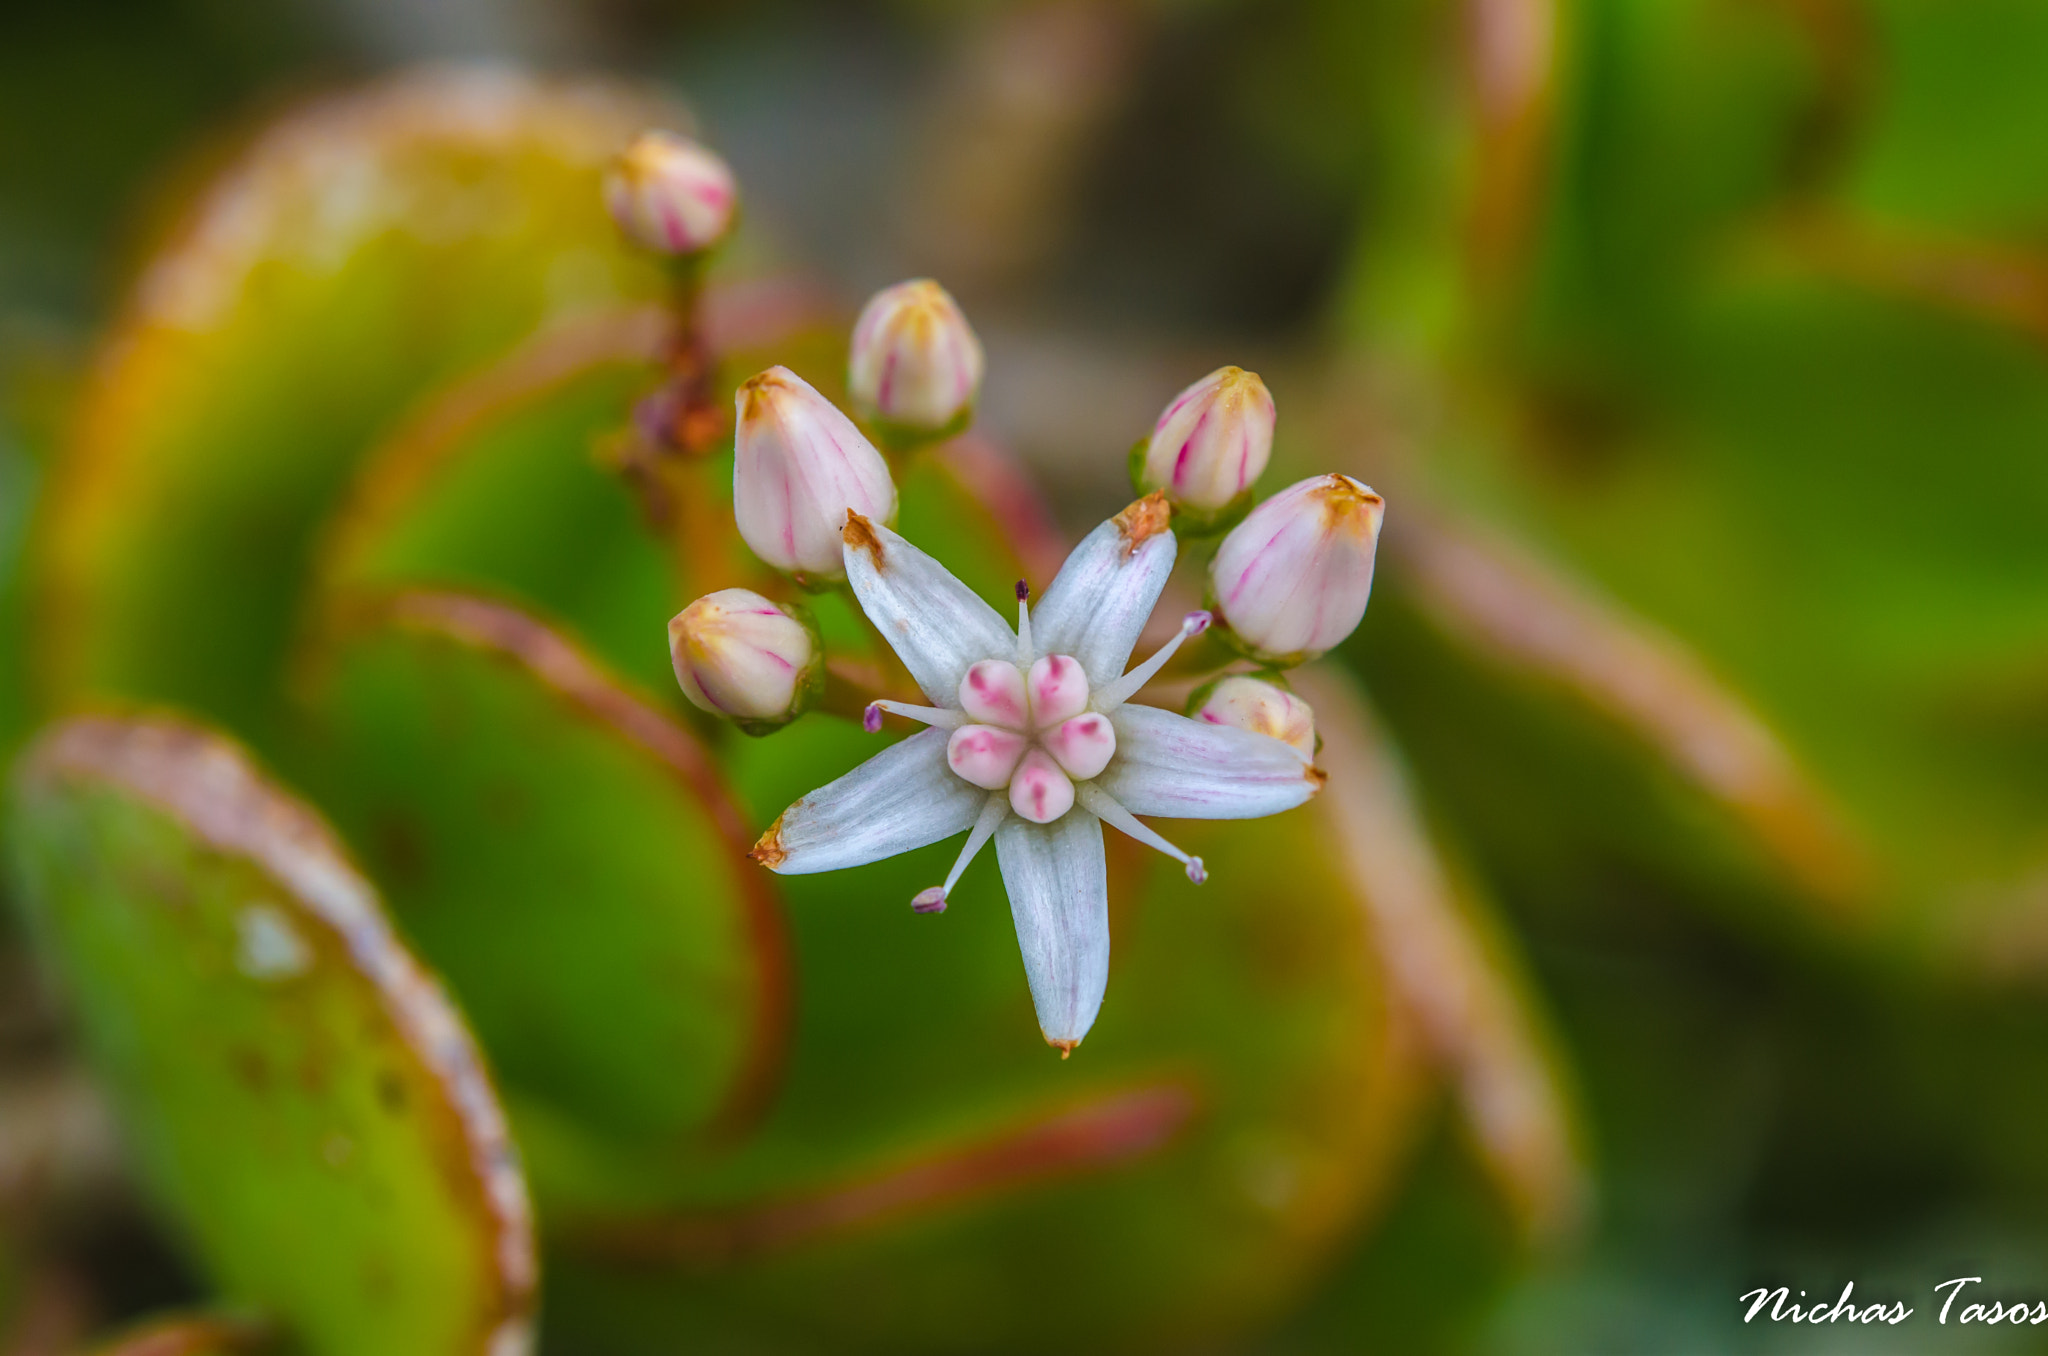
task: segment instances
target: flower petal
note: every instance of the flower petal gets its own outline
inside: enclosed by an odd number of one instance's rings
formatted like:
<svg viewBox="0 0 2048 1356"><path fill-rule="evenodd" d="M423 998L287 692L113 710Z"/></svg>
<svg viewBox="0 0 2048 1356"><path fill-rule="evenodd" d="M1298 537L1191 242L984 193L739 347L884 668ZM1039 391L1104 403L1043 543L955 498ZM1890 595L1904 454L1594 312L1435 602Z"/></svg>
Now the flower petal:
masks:
<svg viewBox="0 0 2048 1356"><path fill-rule="evenodd" d="M954 775L946 765L947 729L929 728L882 751L844 776L790 805L757 843L750 856L780 874L810 874L866 864L933 843L971 827L988 794Z"/></svg>
<svg viewBox="0 0 2048 1356"><path fill-rule="evenodd" d="M1038 1019L1047 1041L1068 1051L1085 1036L1099 1011L1107 981L1109 956L1106 865L1100 821L1078 808L1049 824L1036 824L1012 815L996 831L996 846Z"/></svg>
<svg viewBox="0 0 2048 1356"><path fill-rule="evenodd" d="M1031 613L1035 647L1039 654L1068 654L1079 660L1092 687L1099 687L1120 676L1172 570L1176 552L1175 540L1161 517L1138 510L1152 502L1148 498L1098 526L1076 547Z"/></svg>
<svg viewBox="0 0 2048 1356"><path fill-rule="evenodd" d="M843 555L848 578L865 613L891 644L929 700L942 707L957 707L960 682L972 664L991 657L1012 658L1016 647L1015 634L997 612L935 560L884 525L850 513L844 535Z"/></svg>
<svg viewBox="0 0 2048 1356"><path fill-rule="evenodd" d="M1305 803L1321 785L1322 776L1300 752L1277 739L1231 727L1211 725L1156 708L1126 705L1110 715L1116 731L1117 753L1097 783L1133 814L1171 818L1232 819L1264 817Z"/></svg>

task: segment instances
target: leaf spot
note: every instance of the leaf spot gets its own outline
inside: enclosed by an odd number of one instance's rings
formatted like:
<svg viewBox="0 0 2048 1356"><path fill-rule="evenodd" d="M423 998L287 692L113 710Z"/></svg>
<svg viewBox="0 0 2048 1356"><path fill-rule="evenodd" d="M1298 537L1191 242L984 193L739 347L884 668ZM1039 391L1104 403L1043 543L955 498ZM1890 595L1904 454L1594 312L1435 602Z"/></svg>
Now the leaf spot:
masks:
<svg viewBox="0 0 2048 1356"><path fill-rule="evenodd" d="M237 964L242 974L259 982L274 983L294 978L309 970L313 959L311 948L284 914L273 905L259 903L246 906L237 918L238 941Z"/></svg>

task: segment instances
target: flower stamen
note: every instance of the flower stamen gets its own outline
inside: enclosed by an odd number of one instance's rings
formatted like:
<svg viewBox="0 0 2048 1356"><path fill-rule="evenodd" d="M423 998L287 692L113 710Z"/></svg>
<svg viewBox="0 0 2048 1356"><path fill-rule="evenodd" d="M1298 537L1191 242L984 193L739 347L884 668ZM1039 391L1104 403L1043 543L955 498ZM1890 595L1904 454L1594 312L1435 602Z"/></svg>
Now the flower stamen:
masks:
<svg viewBox="0 0 2048 1356"><path fill-rule="evenodd" d="M1016 664L1021 669L1029 668L1035 658L1028 601L1030 589L1026 581L1020 579L1015 585L1018 610Z"/></svg>
<svg viewBox="0 0 2048 1356"><path fill-rule="evenodd" d="M960 710L917 705L886 699L872 701L865 709L863 715L863 728L869 733L878 733L882 727L882 713L887 712L943 729L956 729L967 723L967 716Z"/></svg>
<svg viewBox="0 0 2048 1356"><path fill-rule="evenodd" d="M1000 825L1008 810L1007 795L998 791L988 797L962 849L942 885L928 888L913 898L912 907L916 913L943 913L951 891L965 870Z"/></svg>
<svg viewBox="0 0 2048 1356"><path fill-rule="evenodd" d="M1082 783L1076 789L1081 804L1098 818L1132 838L1163 853L1184 864L1187 876L1194 884L1206 883L1207 875L1202 859L1185 853L1135 817L1110 795L1092 783Z"/></svg>
<svg viewBox="0 0 2048 1356"><path fill-rule="evenodd" d="M1197 609L1185 615L1179 632L1142 664L1097 690L1090 704L1096 711L1107 714L1119 707L1138 691L1162 668L1185 641L1203 633L1211 623L1211 613Z"/></svg>

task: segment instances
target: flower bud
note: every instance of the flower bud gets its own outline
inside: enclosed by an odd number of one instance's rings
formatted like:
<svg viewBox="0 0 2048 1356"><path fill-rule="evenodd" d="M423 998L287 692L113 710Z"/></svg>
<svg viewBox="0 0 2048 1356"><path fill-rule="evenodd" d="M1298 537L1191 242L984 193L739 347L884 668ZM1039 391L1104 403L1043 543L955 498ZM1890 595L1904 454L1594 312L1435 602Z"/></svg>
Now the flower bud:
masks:
<svg viewBox="0 0 2048 1356"><path fill-rule="evenodd" d="M1197 693L1189 711L1193 718L1206 723L1229 726L1278 739L1313 759L1316 749L1312 709L1305 701L1273 683L1255 677L1238 675L1220 679Z"/></svg>
<svg viewBox="0 0 2048 1356"><path fill-rule="evenodd" d="M1226 365L1186 388L1163 410L1149 439L1141 446L1132 471L1139 492L1163 491L1175 508L1192 511L1198 518L1219 516L1244 497L1268 464L1277 414L1270 393L1257 374Z"/></svg>
<svg viewBox="0 0 2048 1356"><path fill-rule="evenodd" d="M984 355L979 341L952 297L935 281L920 278L881 290L868 301L854 329L849 361L848 391L860 412L883 428L919 438L936 438L957 431L969 418L984 372Z"/></svg>
<svg viewBox="0 0 2048 1356"><path fill-rule="evenodd" d="M717 591L694 601L668 623L673 669L684 694L700 709L732 720L755 733L781 725L801 713L821 680L823 653L809 625L758 594L741 588Z"/></svg>
<svg viewBox="0 0 2048 1356"><path fill-rule="evenodd" d="M1332 474L1297 482L1256 507L1222 542L1210 566L1210 588L1216 610L1228 627L1228 637L1241 650L1262 662L1286 666L1307 661L1336 646L1357 627L1368 601L1384 500L1371 488L1347 476Z"/></svg>
<svg viewBox="0 0 2048 1356"><path fill-rule="evenodd" d="M896 490L885 461L851 420L794 373L778 365L748 380L738 389L733 509L740 534L757 556L774 567L816 583L843 578L842 533L849 508L876 522L892 522L897 506Z"/></svg>
<svg viewBox="0 0 2048 1356"><path fill-rule="evenodd" d="M729 231L738 198L731 170L719 156L692 140L660 130L641 133L608 169L604 182L605 202L616 223L634 241L645 248L670 255L692 255L717 243Z"/></svg>

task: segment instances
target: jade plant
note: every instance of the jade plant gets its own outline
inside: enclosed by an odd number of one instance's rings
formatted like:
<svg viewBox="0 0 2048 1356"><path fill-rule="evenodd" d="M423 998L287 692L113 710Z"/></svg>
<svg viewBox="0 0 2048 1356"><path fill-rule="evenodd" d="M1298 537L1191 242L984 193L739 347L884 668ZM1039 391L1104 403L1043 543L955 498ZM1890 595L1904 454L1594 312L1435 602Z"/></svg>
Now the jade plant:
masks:
<svg viewBox="0 0 2048 1356"><path fill-rule="evenodd" d="M45 476L0 446L0 546L15 551L26 484L43 481L24 571L0 580L0 738L48 722L14 768L5 830L16 897L126 1140L128 1168L219 1303L129 1338L138 1351L502 1352L543 1349L1117 1347L1218 1343L1276 1321L1375 1220L1440 1079L1525 1235L1564 1238L1588 1199L1568 1086L1475 880L1505 884L1525 912L1568 909L1616 875L1652 879L1769 944L1881 957L1877 970L2005 979L2039 971L2039 476L2044 380L2030 124L2047 33L2024 6L1499 4L1320 6L1251 34L1210 104L1265 98L1276 67L1299 97L1266 119L1295 161L1369 179L1356 255L1326 308L1335 356L1318 372L1216 368L1141 427L1100 430L1104 461L1129 460L1153 561L1178 542L1154 653L1192 612L1211 614L1132 704L1067 720L1188 718L1269 738L1270 766L1328 777L1306 803L1264 820L1151 828L1208 877L1110 832L1086 947L1024 955L1000 867L934 846L824 875L793 874L819 794L878 750L868 712L965 710L834 576L916 548L944 565L986 653L1029 682L1008 614L1042 624L1069 547L972 411L985 357L951 297L927 281L888 289L855 318L819 301L740 223L735 179L674 108L615 86L443 71L317 102L268 127L164 219ZM960 755L990 788L924 759L953 832L1074 788L1059 833L1089 832L1091 786L1129 811L1094 723L1048 752L1027 694ZM831 510L778 546L775 496L748 497L729 413L750 378L877 453L844 495L872 536ZM1364 511L1366 481L1391 501L1372 611L1309 616L1256 577L1258 524L1278 543L1316 493ZM1969 1141L2025 1182L2033 1156L2002 1093L1970 1092ZM0 1312L31 1241L0 1218ZM1075 642L1091 698L1120 675ZM1319 105L1326 57L1349 103Z"/></svg>
<svg viewBox="0 0 2048 1356"><path fill-rule="evenodd" d="M1572 1091L1515 961L1515 935L1643 880L1754 941L1868 982L2024 977L2039 970L2040 439L2047 405L2027 146L2047 32L2020 6L1398 3L1260 27L1209 103L1262 99L1295 160L1362 179L1358 248L1326 307L1328 354L1265 380L1205 353L1152 428L1101 428L1101 461L1129 466L1136 503L1097 502L1076 548L974 413L989 366L964 313L936 281L907 282L842 311L745 229L736 178L672 107L614 86L440 71L317 102L265 129L178 210L148 251L45 480L24 575L0 591L0 627L25 606L37 739L15 764L6 834L22 909L127 1141L129 1170L219 1302L135 1338L186 1350L428 1353L743 1346L889 1349L1218 1346L1276 1322L1376 1224L1441 1086L1525 1239L1568 1241L1590 1198ZM1271 772L1269 818L1150 826L1141 726L1173 717ZM2031 1182L2020 1078L1983 1078L1955 1139ZM1082 840L1060 890L1003 835ZM1146 580L1062 617L1063 569ZM1294 40L1342 67L1343 107L1324 98ZM1181 637L1147 686L1123 693L1125 661ZM1037 718L1031 674L1078 665ZM1518 929L1491 919L1478 881L1514 895ZM0 1309L19 1241L0 1220ZM906 562L930 607L888 597ZM1271 111L1274 68L1302 98Z"/></svg>
<svg viewBox="0 0 2048 1356"><path fill-rule="evenodd" d="M1567 1230L1584 1190L1566 1097L1515 975L1411 806L1400 765L1354 683L1324 661L1365 611L1382 501L1353 475L1318 475L1253 506L1276 406L1258 377L1227 367L1168 404L1134 468L1136 498L1068 551L1023 474L971 421L985 359L959 307L928 280L882 292L854 323L724 243L740 189L673 107L615 87L443 70L314 103L260 134L174 218L108 341L42 510L31 577L35 678L48 723L15 764L8 831L21 905L125 1139L134 1178L218 1297L218 1312L150 1327L133 1348L419 1354L666 1350L681 1342L918 1348L1154 1345L1249 1330L1283 1313L1383 1200L1437 1069L1454 1074L1480 1152L1531 1235ZM933 727L874 749L889 716ZM1141 642L1162 593L1174 623ZM957 859L925 849L969 830Z"/></svg>

